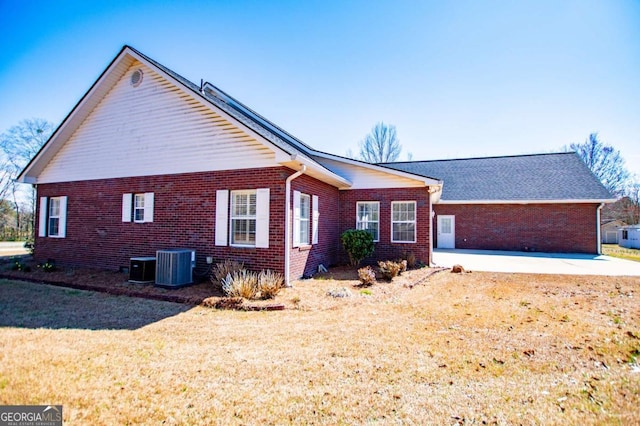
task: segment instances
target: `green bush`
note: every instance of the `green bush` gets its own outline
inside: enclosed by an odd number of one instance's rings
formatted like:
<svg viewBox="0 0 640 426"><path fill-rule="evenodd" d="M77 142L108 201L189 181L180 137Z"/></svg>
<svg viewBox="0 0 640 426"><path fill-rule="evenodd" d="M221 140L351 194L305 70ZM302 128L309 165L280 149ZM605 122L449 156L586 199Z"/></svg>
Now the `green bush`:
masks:
<svg viewBox="0 0 640 426"><path fill-rule="evenodd" d="M350 265L356 266L365 258L373 254L375 249L375 246L373 240L373 236L369 231L363 230L350 229L342 233L341 240L343 246L349 257Z"/></svg>

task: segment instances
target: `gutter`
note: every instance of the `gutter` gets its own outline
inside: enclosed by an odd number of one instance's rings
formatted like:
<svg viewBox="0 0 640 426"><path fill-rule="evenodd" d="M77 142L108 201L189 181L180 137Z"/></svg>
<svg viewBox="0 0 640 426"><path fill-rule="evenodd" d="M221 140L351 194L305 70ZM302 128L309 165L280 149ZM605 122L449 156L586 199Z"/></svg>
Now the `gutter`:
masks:
<svg viewBox="0 0 640 426"><path fill-rule="evenodd" d="M285 271L285 287L291 287L290 280L290 264L291 236L292 231L291 222L291 181L292 181L306 172L306 165L303 164L300 170L291 175L286 179L285 186L285 263L284 267Z"/></svg>

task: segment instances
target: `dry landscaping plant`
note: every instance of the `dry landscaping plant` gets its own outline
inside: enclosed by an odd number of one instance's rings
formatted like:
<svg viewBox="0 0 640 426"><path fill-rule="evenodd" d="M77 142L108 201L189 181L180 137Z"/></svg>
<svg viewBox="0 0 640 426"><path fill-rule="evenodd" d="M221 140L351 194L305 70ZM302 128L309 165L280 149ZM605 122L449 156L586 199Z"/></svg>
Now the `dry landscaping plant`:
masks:
<svg viewBox="0 0 640 426"><path fill-rule="evenodd" d="M382 276L385 280L390 281L397 276L404 270L406 270L406 262L402 263L389 260L387 261L379 261L378 264L380 272Z"/></svg>
<svg viewBox="0 0 640 426"><path fill-rule="evenodd" d="M258 279L258 291L262 299L274 299L283 287L284 283L284 277L282 274L269 270L263 271L260 272Z"/></svg>
<svg viewBox="0 0 640 426"><path fill-rule="evenodd" d="M365 266L365 267L358 269L358 274L359 280L362 286L370 286L376 283L376 279L375 272L371 266Z"/></svg>
<svg viewBox="0 0 640 426"><path fill-rule="evenodd" d="M404 258L406 261L408 270L409 269L415 269L417 266L417 260L415 255L416 254L410 251L406 253L405 252Z"/></svg>
<svg viewBox="0 0 640 426"><path fill-rule="evenodd" d="M211 281L216 287L221 288L222 284L222 281L235 272L241 271L245 268L243 263L227 259L220 263L215 264L212 271L211 277Z"/></svg>
<svg viewBox="0 0 640 426"><path fill-rule="evenodd" d="M258 292L258 274L254 272L243 269L242 270L233 272L222 280L222 289L225 295L232 298L238 297L248 299L254 299Z"/></svg>

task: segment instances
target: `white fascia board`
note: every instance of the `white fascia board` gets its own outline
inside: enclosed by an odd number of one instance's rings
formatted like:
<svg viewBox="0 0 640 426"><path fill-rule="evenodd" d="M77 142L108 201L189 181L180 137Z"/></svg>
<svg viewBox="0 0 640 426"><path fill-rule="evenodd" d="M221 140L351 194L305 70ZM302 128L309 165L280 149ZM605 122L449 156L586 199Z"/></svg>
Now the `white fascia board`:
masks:
<svg viewBox="0 0 640 426"><path fill-rule="evenodd" d="M314 150L313 155L356 166L367 168L381 172L390 174L410 179L424 181L425 186L438 185L442 185L442 181L394 169L384 167L368 163L350 159Z"/></svg>
<svg viewBox="0 0 640 426"><path fill-rule="evenodd" d="M330 171L321 165L314 161L305 157L294 154L289 159L289 161L298 163L307 167L307 174L310 174L309 171L313 171L327 178L328 182L329 183L341 189L347 189L352 186L352 182L345 178Z"/></svg>
<svg viewBox="0 0 640 426"><path fill-rule="evenodd" d="M584 204L607 203L611 203L617 201L614 199L572 199L550 200L441 200L436 203L439 204L455 205L478 204L550 204Z"/></svg>

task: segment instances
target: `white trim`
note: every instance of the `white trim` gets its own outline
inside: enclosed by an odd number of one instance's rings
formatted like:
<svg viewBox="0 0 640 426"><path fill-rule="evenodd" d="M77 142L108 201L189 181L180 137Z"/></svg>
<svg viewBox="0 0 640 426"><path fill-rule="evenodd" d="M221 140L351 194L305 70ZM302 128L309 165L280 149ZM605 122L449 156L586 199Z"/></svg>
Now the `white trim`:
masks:
<svg viewBox="0 0 640 426"><path fill-rule="evenodd" d="M270 188L260 188L256 190L256 225L255 248L269 248L269 227L270 205Z"/></svg>
<svg viewBox="0 0 640 426"><path fill-rule="evenodd" d="M47 197L40 197L39 206L39 224L38 230L39 228L38 235L40 237L46 237L47 233L47 226L48 206Z"/></svg>
<svg viewBox="0 0 640 426"><path fill-rule="evenodd" d="M300 196L300 215L298 219L299 225L299 240L300 246L309 246L310 244L311 219L312 220L311 216L312 212L311 207L311 197L309 194L301 193ZM306 217L303 216L303 211L302 207L303 203L303 199L307 199L308 211L308 216ZM306 222L306 238L304 242L302 236L303 238L302 226L303 222Z"/></svg>
<svg viewBox="0 0 640 426"><path fill-rule="evenodd" d="M300 238L300 208L301 192L294 190L293 195L293 247L298 247L301 245Z"/></svg>
<svg viewBox="0 0 640 426"><path fill-rule="evenodd" d="M58 235L55 237L62 238L66 238L66 229L67 207L67 196L63 196L57 197L60 201L59 210L59 214Z"/></svg>
<svg viewBox="0 0 640 426"><path fill-rule="evenodd" d="M230 224L228 219L229 213L228 207L229 203L229 190L217 190L215 202L216 206L215 217L215 226L214 230L215 236L215 246L228 246L228 231Z"/></svg>
<svg viewBox="0 0 640 426"><path fill-rule="evenodd" d="M285 287L290 287L290 272L291 240L291 187L291 182L298 177L305 173L306 169L306 165L302 164L301 169L288 177L285 181L285 261L284 265L285 275L284 279L285 281Z"/></svg>
<svg viewBox="0 0 640 426"><path fill-rule="evenodd" d="M229 217L229 231L230 237L229 246L234 247L251 248L256 247L256 237L254 234L254 240L253 244L240 242L234 242L234 237L233 220L253 220L256 224L256 233L257 231L257 189L245 189L243 190L234 190L230 191L230 203L231 207ZM235 198L238 195L246 195L250 198L251 194L256 197L256 215L250 215L248 211L246 215L234 216ZM246 206L250 206L249 200Z"/></svg>
<svg viewBox="0 0 640 426"><path fill-rule="evenodd" d="M617 201L614 199L576 199L554 200L446 200L440 199L436 204L460 205L461 204L575 204L579 203L590 204L611 203Z"/></svg>
<svg viewBox="0 0 640 426"><path fill-rule="evenodd" d="M132 220L133 193L124 193L122 197L122 213L121 217L123 222L131 222Z"/></svg>
<svg viewBox="0 0 640 426"><path fill-rule="evenodd" d="M380 202L378 201L357 201L356 204L356 219L355 228L358 229L359 217L359 205L362 204L376 204L378 208L377 210L378 216L378 220L376 221L378 225L377 234L377 238L374 238L373 242L379 242L380 240Z"/></svg>
<svg viewBox="0 0 640 426"><path fill-rule="evenodd" d="M601 229L601 210L604 206L604 203L602 203L597 207L596 212L596 220L597 242L597 254L600 255L602 254L602 250Z"/></svg>
<svg viewBox="0 0 640 426"><path fill-rule="evenodd" d="M456 249L455 242L455 215L438 215L436 221L436 230L438 237L437 244L437 248L452 249ZM443 246L441 236L440 238L441 232L441 221L445 218L451 218L451 233L453 240L451 245L446 247Z"/></svg>
<svg viewBox="0 0 640 426"><path fill-rule="evenodd" d="M317 195L313 195L312 198L312 244L318 244L318 237L319 215L319 198Z"/></svg>
<svg viewBox="0 0 640 426"><path fill-rule="evenodd" d="M393 243L404 243L411 244L417 242L417 233L418 229L417 218L417 202L414 200L400 200L398 201L392 201L390 211L391 216L390 219L390 241ZM393 223L414 223L414 237L413 241L407 240L394 240L393 235ZM414 204L414 217L413 221L398 221L394 222L393 217L393 206L396 204Z"/></svg>
<svg viewBox="0 0 640 426"><path fill-rule="evenodd" d="M423 176L386 167L360 161L342 157L323 152L313 150L313 155L348 164L362 167L393 175L424 182L425 186L438 185L443 185L442 181L436 179Z"/></svg>
<svg viewBox="0 0 640 426"><path fill-rule="evenodd" d="M154 220L154 192L144 193L144 215L143 222L148 223L152 223Z"/></svg>
<svg viewBox="0 0 640 426"><path fill-rule="evenodd" d="M133 194L132 201L133 222L138 223L144 223L145 221L145 214L146 198L144 193L135 193L137 194ZM137 198L141 198L143 204L140 210L142 210L142 219L136 219L136 214L138 209L139 209L136 204Z"/></svg>

